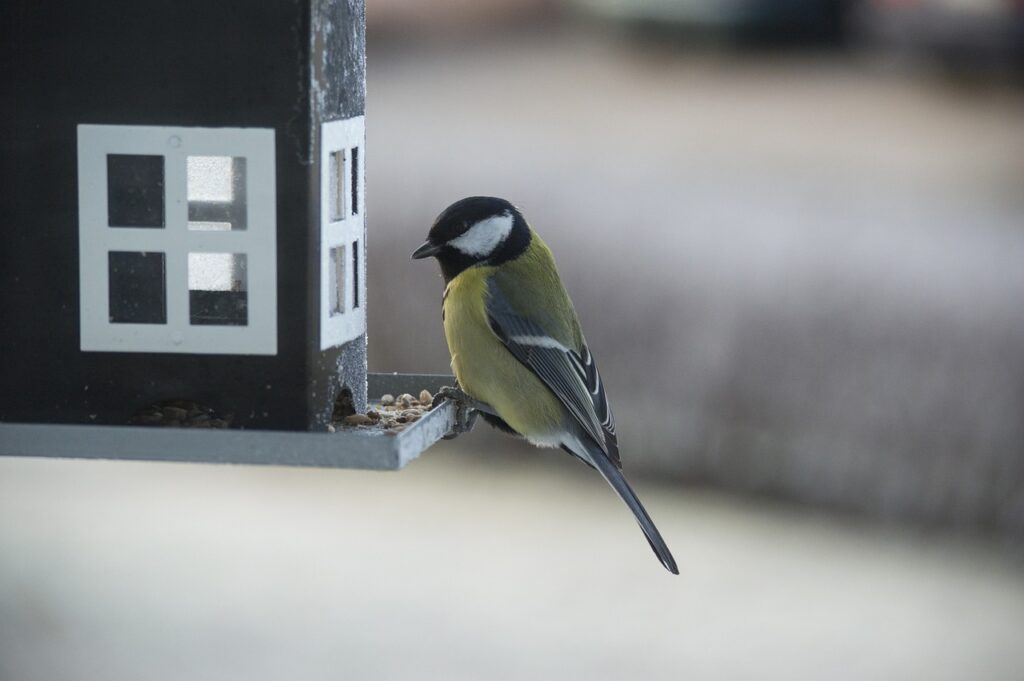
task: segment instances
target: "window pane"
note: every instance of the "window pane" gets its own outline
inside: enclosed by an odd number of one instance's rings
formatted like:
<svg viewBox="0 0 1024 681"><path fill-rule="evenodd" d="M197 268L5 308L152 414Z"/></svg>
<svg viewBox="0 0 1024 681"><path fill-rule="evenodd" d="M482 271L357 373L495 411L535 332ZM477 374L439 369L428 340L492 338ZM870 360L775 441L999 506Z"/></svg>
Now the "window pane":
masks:
<svg viewBox="0 0 1024 681"><path fill-rule="evenodd" d="M233 179L232 157L200 156L188 156L187 161L187 191L189 201L206 201L229 202L233 200Z"/></svg>
<svg viewBox="0 0 1024 681"><path fill-rule="evenodd" d="M108 252L109 319L113 323L167 324L165 285L165 253Z"/></svg>
<svg viewBox="0 0 1024 681"><path fill-rule="evenodd" d="M329 260L330 273L328 282L330 301L330 316L336 316L345 312L345 246L339 246L330 249Z"/></svg>
<svg viewBox="0 0 1024 681"><path fill-rule="evenodd" d="M246 254L222 253L188 253L188 271L190 310L190 323L194 325L220 325L243 326L248 324L247 259Z"/></svg>
<svg viewBox="0 0 1024 681"><path fill-rule="evenodd" d="M354 146L351 150L350 179L352 214L357 215L359 211L359 198L358 194L359 188L359 148Z"/></svg>
<svg viewBox="0 0 1024 681"><path fill-rule="evenodd" d="M330 221L334 222L344 220L346 216L344 180L345 182L345 150L338 150L330 153L329 158L330 167L329 172L330 183L329 192L329 203Z"/></svg>
<svg viewBox="0 0 1024 681"><path fill-rule="evenodd" d="M164 228L164 156L147 155L108 154L107 162L108 225L112 227L135 227Z"/></svg>
<svg viewBox="0 0 1024 681"><path fill-rule="evenodd" d="M247 209L246 204L246 161L245 157L199 156L188 156L187 161L187 192L189 229L200 231L215 231L244 230L246 226Z"/></svg>
<svg viewBox="0 0 1024 681"><path fill-rule="evenodd" d="M353 283L353 307L357 309L360 305L360 260L359 241L357 240L352 243L352 251L353 273L352 279Z"/></svg>

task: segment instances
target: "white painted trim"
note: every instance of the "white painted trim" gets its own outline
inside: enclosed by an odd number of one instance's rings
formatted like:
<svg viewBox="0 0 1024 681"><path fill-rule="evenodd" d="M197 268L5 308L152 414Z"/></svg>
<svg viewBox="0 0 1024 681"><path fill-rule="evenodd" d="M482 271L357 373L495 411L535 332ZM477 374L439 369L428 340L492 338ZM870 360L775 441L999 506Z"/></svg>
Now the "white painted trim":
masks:
<svg viewBox="0 0 1024 681"><path fill-rule="evenodd" d="M273 355L277 353L276 195L275 130L258 128L202 128L79 124L78 139L79 244L81 344L82 351L151 352L203 354L244 354ZM247 226L245 230L212 232L188 230L187 157L191 155L246 157ZM187 254L191 252L246 253L248 264L248 324L244 326L201 326L189 324ZM166 260L167 324L116 324L109 322L108 251L164 252ZM107 154L138 154L164 156L165 228L108 227Z"/></svg>
<svg viewBox="0 0 1024 681"><path fill-rule="evenodd" d="M351 341L366 333L366 236L365 223L366 205L365 182L365 146L364 117L358 116L348 119L326 122L321 125L320 145L320 349L325 350ZM346 261L344 270L344 312L331 316L331 278L330 255L332 248L344 246ZM337 220L332 220L332 177L331 154L344 149L345 157L341 187L344 194L344 214ZM358 209L354 214L352 208L352 148L358 148L358 166L356 170ZM359 250L358 273L353 266L352 246L357 241ZM359 307L355 306L355 281L358 281L358 293Z"/></svg>

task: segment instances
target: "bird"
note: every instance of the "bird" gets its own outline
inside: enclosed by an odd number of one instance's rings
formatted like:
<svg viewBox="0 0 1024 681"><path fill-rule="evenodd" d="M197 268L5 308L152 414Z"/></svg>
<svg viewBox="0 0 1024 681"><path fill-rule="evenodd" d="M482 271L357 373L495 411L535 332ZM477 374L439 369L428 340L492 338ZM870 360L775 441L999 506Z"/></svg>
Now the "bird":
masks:
<svg viewBox="0 0 1024 681"><path fill-rule="evenodd" d="M441 212L429 229L427 240L412 253L412 259L436 258L445 284L442 302L443 326L457 385L443 389L438 399L455 399L473 418L458 417L463 431L471 427L477 413L493 426L539 447L560 448L598 471L629 508L658 559L667 570L678 575L677 563L651 518L622 473L615 422L595 360L584 337L572 303L558 273L551 250L511 202L498 197L474 196L456 201Z"/></svg>

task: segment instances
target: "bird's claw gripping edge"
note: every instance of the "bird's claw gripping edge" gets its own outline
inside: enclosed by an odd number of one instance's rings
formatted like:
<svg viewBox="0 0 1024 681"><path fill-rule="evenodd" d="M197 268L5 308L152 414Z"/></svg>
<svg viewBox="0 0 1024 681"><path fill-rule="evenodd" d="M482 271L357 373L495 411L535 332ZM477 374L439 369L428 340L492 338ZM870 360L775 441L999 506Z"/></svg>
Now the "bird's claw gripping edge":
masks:
<svg viewBox="0 0 1024 681"><path fill-rule="evenodd" d="M456 409L455 422L451 430L443 436L445 440L453 439L464 433L472 430L481 411L488 412L492 411L489 406L471 397L457 386L445 386L440 389L434 397L431 405L431 409L435 408L447 400L455 401Z"/></svg>

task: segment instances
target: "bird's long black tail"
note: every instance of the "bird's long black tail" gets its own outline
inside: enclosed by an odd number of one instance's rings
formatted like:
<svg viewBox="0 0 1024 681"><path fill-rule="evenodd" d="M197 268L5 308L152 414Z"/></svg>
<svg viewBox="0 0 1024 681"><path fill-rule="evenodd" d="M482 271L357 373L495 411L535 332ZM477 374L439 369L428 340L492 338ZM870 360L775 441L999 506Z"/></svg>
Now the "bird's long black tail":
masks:
<svg viewBox="0 0 1024 681"><path fill-rule="evenodd" d="M601 450L591 450L589 457L594 466L628 506L634 515L640 527L644 533L652 549L665 568L674 574L679 574L676 563L670 551L653 522L636 495L620 471Z"/></svg>

